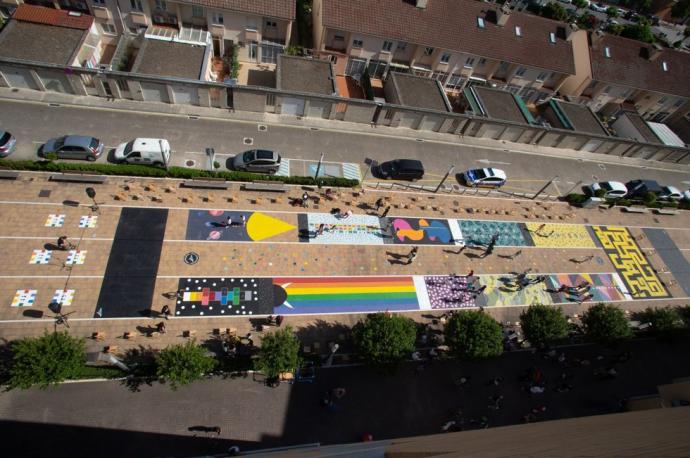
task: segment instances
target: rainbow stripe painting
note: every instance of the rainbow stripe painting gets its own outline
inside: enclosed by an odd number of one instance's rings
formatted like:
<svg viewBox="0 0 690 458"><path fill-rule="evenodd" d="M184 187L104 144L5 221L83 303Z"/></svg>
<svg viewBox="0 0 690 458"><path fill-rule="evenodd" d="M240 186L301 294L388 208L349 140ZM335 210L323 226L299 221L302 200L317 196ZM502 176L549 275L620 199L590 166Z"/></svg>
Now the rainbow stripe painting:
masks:
<svg viewBox="0 0 690 458"><path fill-rule="evenodd" d="M286 294L285 302L274 310L276 314L307 314L361 312L417 310L419 305L415 284L412 276L404 277L286 277L273 279L274 286L282 288Z"/></svg>

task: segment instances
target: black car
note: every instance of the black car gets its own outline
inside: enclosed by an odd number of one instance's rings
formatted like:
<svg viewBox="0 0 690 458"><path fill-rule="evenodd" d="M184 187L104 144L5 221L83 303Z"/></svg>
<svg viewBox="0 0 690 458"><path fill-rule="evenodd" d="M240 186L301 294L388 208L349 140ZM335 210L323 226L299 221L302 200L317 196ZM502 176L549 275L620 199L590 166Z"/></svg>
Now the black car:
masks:
<svg viewBox="0 0 690 458"><path fill-rule="evenodd" d="M420 161L412 159L398 159L381 163L374 168L373 172L377 177L385 179L403 180L414 181L422 178L424 174L424 169L423 165Z"/></svg>

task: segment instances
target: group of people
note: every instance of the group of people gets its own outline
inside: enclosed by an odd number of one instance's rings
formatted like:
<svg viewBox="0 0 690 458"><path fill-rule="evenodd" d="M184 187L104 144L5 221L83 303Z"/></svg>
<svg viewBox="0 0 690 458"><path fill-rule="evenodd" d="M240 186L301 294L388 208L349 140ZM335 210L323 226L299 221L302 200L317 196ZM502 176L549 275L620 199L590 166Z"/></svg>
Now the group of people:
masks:
<svg viewBox="0 0 690 458"><path fill-rule="evenodd" d="M591 292L592 284L586 281L584 281L576 285L570 285L562 284L555 292L562 293L566 293L568 296L568 300L575 302L581 303L590 299L593 298L593 293Z"/></svg>

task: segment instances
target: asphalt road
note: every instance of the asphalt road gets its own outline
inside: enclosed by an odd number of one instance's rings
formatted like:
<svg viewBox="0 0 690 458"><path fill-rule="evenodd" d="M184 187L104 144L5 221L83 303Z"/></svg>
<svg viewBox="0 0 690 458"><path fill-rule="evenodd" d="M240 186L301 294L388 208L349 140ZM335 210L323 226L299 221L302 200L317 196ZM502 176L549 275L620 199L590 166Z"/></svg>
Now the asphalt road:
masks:
<svg viewBox="0 0 690 458"><path fill-rule="evenodd" d="M174 391L156 382L133 391L118 381L68 384L45 390L0 392L0 426L3 432L3 450L6 456L86 456L115 457L192 456L222 452L232 445L239 445L243 450L319 442L323 444L358 442L364 433L371 433L377 440L416 435L440 433L445 422L464 418L465 430L479 427L470 421L486 416L490 427L519 423L532 408L546 405L546 411L537 415L539 421L617 412L620 398L656 393L657 386L688 375L690 355L687 351L688 339L675 342L639 341L610 350L589 346L565 348L566 362L546 361L541 355L524 352L509 353L500 358L482 362L436 361L419 372L416 364L405 364L395 373L385 373L364 367L319 369L314 383L283 384L275 389L267 388L251 377L232 380L219 378L201 381ZM532 366L542 371L546 391L542 394L529 394L519 380L519 375ZM319 405L324 394L336 387L346 388L346 395L331 409ZM603 380L594 375L596 369L616 367L619 376L612 380ZM573 390L559 393L560 375L565 372ZM472 377L467 385L461 389L452 381L460 376ZM491 408L489 396L504 396L497 411ZM194 431L200 427L221 427L221 433ZM618 363L618 355L631 351L631 359ZM486 383L499 375L504 380L497 386ZM586 359L592 363L586 367L575 363L575 358Z"/></svg>
<svg viewBox="0 0 690 458"><path fill-rule="evenodd" d="M627 181L638 178L654 179L663 184L677 186L680 190L689 189L690 174L673 171L608 164L604 155L601 162L596 162L531 154L521 152L427 141L420 142L407 138L397 138L368 133L358 134L320 129L316 131L303 127L269 125L267 132L260 132L256 123L236 121L205 119L192 120L185 117L74 107L53 107L37 103L26 103L3 100L0 104L0 127L13 133L18 140L14 158L35 158L38 147L50 138L67 134L93 135L101 139L109 149L135 137L153 137L168 138L173 150L173 163L177 165L188 159L205 162L204 148L211 147L220 155L233 155L251 148L266 148L278 151L286 158L318 160L323 151L326 161L360 163L363 169L366 158L382 161L398 158L420 158L428 171L422 184L437 183L452 164L456 166L456 173L471 168L493 166L506 170L509 180L504 190L518 192L538 190L554 177L559 177L548 191L552 194L568 192L579 181L586 183L603 180ZM253 147L244 145L245 138L253 138ZM105 154L98 161L106 161Z"/></svg>

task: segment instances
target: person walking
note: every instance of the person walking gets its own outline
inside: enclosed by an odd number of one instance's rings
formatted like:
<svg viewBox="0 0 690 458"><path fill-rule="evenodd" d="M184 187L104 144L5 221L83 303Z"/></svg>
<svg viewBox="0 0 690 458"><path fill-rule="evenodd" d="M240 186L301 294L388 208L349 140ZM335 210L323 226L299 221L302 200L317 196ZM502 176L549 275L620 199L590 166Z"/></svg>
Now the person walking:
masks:
<svg viewBox="0 0 690 458"><path fill-rule="evenodd" d="M157 331L161 334L165 334L166 332L166 327L164 322L161 322L157 324Z"/></svg>
<svg viewBox="0 0 690 458"><path fill-rule="evenodd" d="M226 229L232 227L232 217L230 216L228 216L226 220L225 227Z"/></svg>
<svg viewBox="0 0 690 458"><path fill-rule="evenodd" d="M384 204L384 199L381 197L377 199L375 203L375 211L378 213L380 209Z"/></svg>
<svg viewBox="0 0 690 458"><path fill-rule="evenodd" d="M302 196L302 201L301 203L303 208L308 208L309 204L309 196L307 192L304 192Z"/></svg>
<svg viewBox="0 0 690 458"><path fill-rule="evenodd" d="M474 269L470 270L468 274L467 273L466 277L472 277L474 274L474 270L472 270Z"/></svg>
<svg viewBox="0 0 690 458"><path fill-rule="evenodd" d="M475 299L486 290L487 286L488 285L484 285L479 288L473 291L472 296L473 300Z"/></svg>
<svg viewBox="0 0 690 458"><path fill-rule="evenodd" d="M325 225L326 224L322 223L321 224L320 223L316 232L316 235L319 236L323 235L325 229Z"/></svg>
<svg viewBox="0 0 690 458"><path fill-rule="evenodd" d="M391 208L391 206L387 206L384 210L380 217L382 218L386 217L389 212Z"/></svg>
<svg viewBox="0 0 690 458"><path fill-rule="evenodd" d="M407 261L406 265L408 265L410 264L416 259L418 248L417 246L414 246L408 254L407 257Z"/></svg>
<svg viewBox="0 0 690 458"><path fill-rule="evenodd" d="M169 319L170 311L169 307L167 304L163 306L161 310L161 313L165 318L167 320Z"/></svg>
<svg viewBox="0 0 690 458"><path fill-rule="evenodd" d="M241 226L246 226L246 217L243 213L241 216Z"/></svg>

